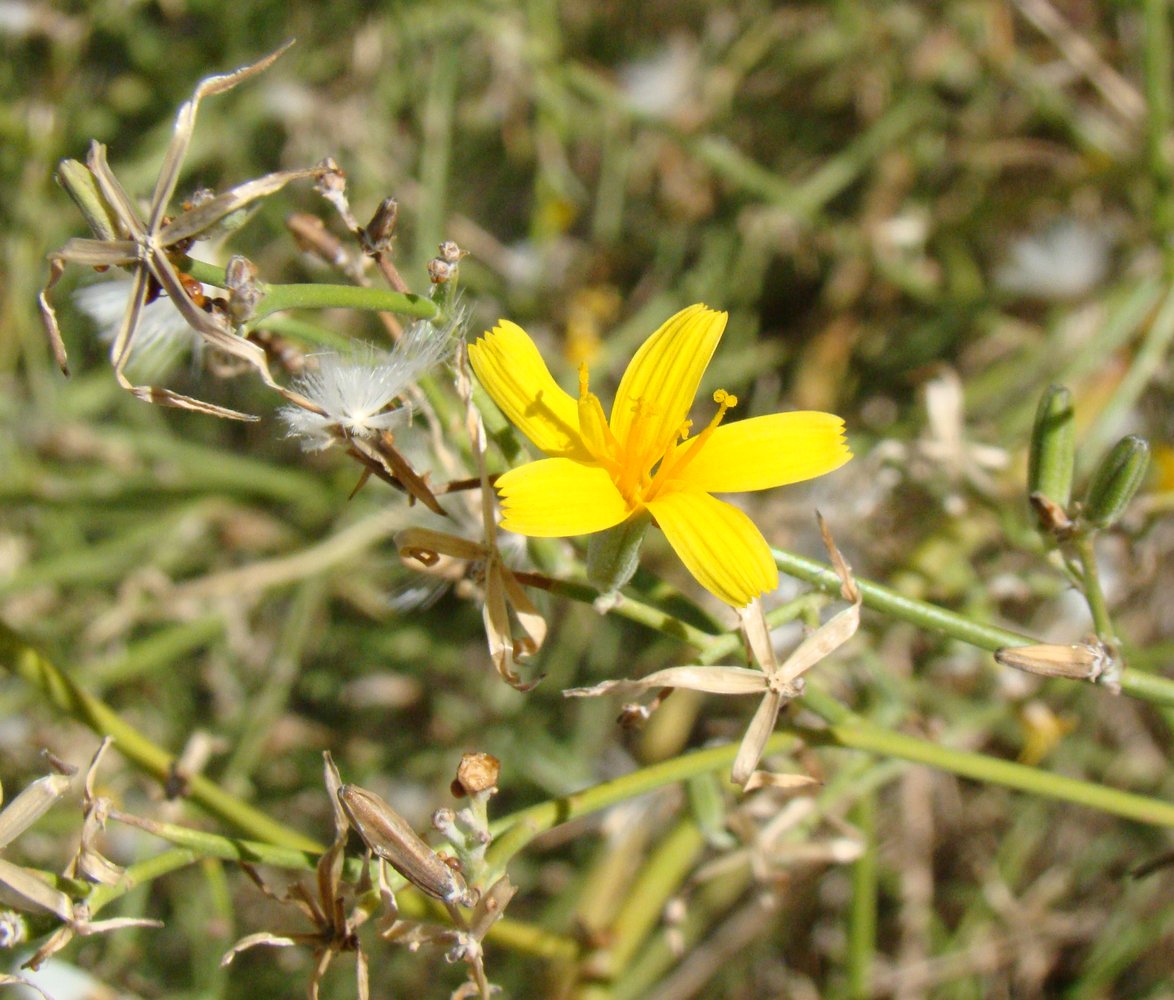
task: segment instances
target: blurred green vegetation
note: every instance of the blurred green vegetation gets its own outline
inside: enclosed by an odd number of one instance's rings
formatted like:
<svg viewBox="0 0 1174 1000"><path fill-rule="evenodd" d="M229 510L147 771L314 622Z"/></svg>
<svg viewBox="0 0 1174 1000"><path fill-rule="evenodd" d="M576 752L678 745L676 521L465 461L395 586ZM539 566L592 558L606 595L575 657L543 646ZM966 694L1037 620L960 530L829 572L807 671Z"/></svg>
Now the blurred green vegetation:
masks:
<svg viewBox="0 0 1174 1000"><path fill-rule="evenodd" d="M584 355L602 386L669 312L698 300L732 314L707 382L742 394L746 415L792 406L844 415L857 458L832 478L754 499L756 517L772 544L819 556L812 511L819 506L857 573L971 616L1067 644L1090 631L1087 609L1034 531L1025 495L1026 447L1037 400L1051 382L1071 388L1078 422L1078 482L1123 433L1150 438L1155 471L1125 520L1098 543L1110 605L1131 666L1170 676L1174 473L1169 347L1173 332L1169 5L1018 0L766 3L468 2L0 4L0 615L148 736L178 754L197 731L212 737L207 776L310 838L330 838L320 752L331 749L346 779L380 790L422 829L465 750L487 750L504 762L495 816L716 740L737 739L754 705L676 694L638 735L617 728L614 701L563 701L560 689L688 661L679 643L554 597L542 603L553 632L532 670L546 679L528 695L507 688L491 670L477 606L452 588L427 606L396 611L415 577L401 567L389 536L415 516L399 494L374 481L349 500L358 469L337 452L309 456L288 441L259 380L216 380L197 364L177 368L166 384L264 417L248 426L146 405L118 390L92 323L70 303L84 270L72 268L54 292L75 373L67 382L54 368L34 305L48 253L84 229L52 171L99 139L131 194L148 196L178 108L202 77L248 63L294 36L298 44L264 75L202 105L180 193L336 158L360 222L389 194L401 203L396 265L417 292L440 239L469 249L460 278L474 331L508 316L546 345L566 386ZM490 944L487 968L509 997L1166 997L1174 970L1174 871L1130 879L1129 869L1170 849L1169 834L1105 815L842 750L806 748L791 763L825 782L806 809L709 788L731 833L675 842L687 797L672 789L552 834L514 860L512 917L604 949L625 890L683 850L673 898L616 982ZM976 650L871 614L853 642L814 674L871 721L963 747L1169 800L1172 713L1094 688L1008 675ZM60 957L140 996L297 996L310 973L310 952L250 952L222 970L219 956L244 933L301 929L233 869L209 862L158 880L123 904L168 925L78 941ZM43 770L41 747L80 765L95 741L14 679L0 685L0 773L10 794ZM339 280L298 251L283 222L295 210L341 226L306 184L269 199L227 247L250 256L266 281ZM447 996L464 974L435 953L371 945L372 995ZM100 777L122 810L206 823L111 756ZM77 814L60 807L19 843L21 862L60 870L77 834ZM359 339L383 335L369 314L310 317ZM317 546L360 524L369 542L336 558ZM691 594L685 573L654 545L645 565ZM351 958L343 956L324 984L324 996L352 996ZM530 553L544 569L567 570L573 550L555 544ZM868 864L836 861L837 837L869 845ZM113 830L123 863L160 848ZM776 816L792 816L777 842L754 838ZM742 859L718 876L701 866Z"/></svg>

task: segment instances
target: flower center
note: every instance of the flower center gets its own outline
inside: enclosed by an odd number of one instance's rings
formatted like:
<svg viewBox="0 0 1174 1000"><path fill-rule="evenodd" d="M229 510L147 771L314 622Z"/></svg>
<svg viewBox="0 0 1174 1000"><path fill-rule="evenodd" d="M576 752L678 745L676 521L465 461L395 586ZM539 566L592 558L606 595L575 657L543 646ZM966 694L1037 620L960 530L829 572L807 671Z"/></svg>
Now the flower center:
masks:
<svg viewBox="0 0 1174 1000"><path fill-rule="evenodd" d="M702 433L690 439L692 420L685 420L665 447L658 454L658 443L648 439L656 427L655 414L643 398L635 401L636 412L626 441L622 446L612 433L599 399L589 391L588 369L584 363L579 370L579 414L582 439L592 457L608 472L620 493L633 509L641 507L660 493L669 481L679 476L701 450L728 410L737 405L737 397L721 389L712 394L718 409Z"/></svg>

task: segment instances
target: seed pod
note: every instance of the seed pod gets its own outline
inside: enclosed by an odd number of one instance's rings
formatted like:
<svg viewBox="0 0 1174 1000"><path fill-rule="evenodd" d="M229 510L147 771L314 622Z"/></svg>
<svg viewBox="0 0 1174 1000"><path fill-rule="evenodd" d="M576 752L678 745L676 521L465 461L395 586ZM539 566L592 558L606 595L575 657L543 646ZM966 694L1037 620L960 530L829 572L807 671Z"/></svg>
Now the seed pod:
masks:
<svg viewBox="0 0 1174 1000"><path fill-rule="evenodd" d="M1075 422L1071 394L1066 387L1053 385L1048 388L1040 399L1032 432L1028 476L1028 494L1039 494L1063 508L1069 506L1075 461Z"/></svg>
<svg viewBox="0 0 1174 1000"><path fill-rule="evenodd" d="M416 888L434 898L450 904L456 903L468 907L475 905L477 897L469 889L460 873L448 866L390 805L373 793L354 785L346 784L339 789L338 796L343 810L363 841L374 854L387 862Z"/></svg>
<svg viewBox="0 0 1174 1000"><path fill-rule="evenodd" d="M1041 676L1050 677L1060 677L1095 682L1111 664L1112 657L1108 649L1098 641L1068 645L1056 644L1039 644L1001 648L994 653L997 663Z"/></svg>
<svg viewBox="0 0 1174 1000"><path fill-rule="evenodd" d="M1109 527L1119 519L1143 482L1148 469L1150 448L1147 441L1137 435L1128 435L1117 443L1104 458L1094 474L1088 488L1084 505L1084 515L1090 523L1098 527Z"/></svg>

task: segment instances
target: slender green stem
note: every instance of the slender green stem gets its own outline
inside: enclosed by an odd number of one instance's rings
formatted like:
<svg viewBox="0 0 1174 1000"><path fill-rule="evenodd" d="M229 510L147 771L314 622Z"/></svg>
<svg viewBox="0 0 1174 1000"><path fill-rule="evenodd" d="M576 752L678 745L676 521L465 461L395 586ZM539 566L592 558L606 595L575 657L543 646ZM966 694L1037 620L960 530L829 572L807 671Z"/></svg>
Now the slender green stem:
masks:
<svg viewBox="0 0 1174 1000"><path fill-rule="evenodd" d="M403 293L381 288L311 283L299 284L271 285L258 305L250 322L254 324L274 313L292 309L342 308L395 313L421 319L436 319L440 315L436 304L428 298L409 293Z"/></svg>
<svg viewBox="0 0 1174 1000"><path fill-rule="evenodd" d="M294 309L313 309L334 308L396 313L420 319L437 319L440 312L436 304L426 297L379 288L325 283L295 283L266 285L265 292L248 325L255 326L263 319L277 312ZM200 281L219 287L225 287L225 274L223 269L192 258L186 258L182 265L185 271Z"/></svg>
<svg viewBox="0 0 1174 1000"><path fill-rule="evenodd" d="M213 858L224 861L266 865L292 871L315 872L321 849L310 851L218 835L179 825L115 816L178 846L127 869L127 878L112 886L98 886L88 896L93 910L105 906L137 885L199 860ZM517 951L545 958L569 959L578 956L579 948L576 941L521 922L502 919L489 932L489 939ZM397 904L403 917L419 919L433 915L432 904L410 888L396 893ZM343 877L353 884L361 877L363 866L369 863L366 858L351 857L346 860Z"/></svg>
<svg viewBox="0 0 1174 1000"><path fill-rule="evenodd" d="M976 753L951 749L932 741L899 733L868 722L810 684L801 702L831 725L827 730L800 730L809 743L855 749L923 764L966 777L1049 798L1075 803L1148 824L1174 827L1174 804L1047 772L1037 768ZM489 853L492 870L503 870L509 859L540 834L579 817L705 772L721 770L731 765L739 747L734 743L684 754L559 799L548 800L497 820L492 827L496 839ZM792 733L775 733L767 742L764 756L795 746Z"/></svg>
<svg viewBox="0 0 1174 1000"><path fill-rule="evenodd" d="M1083 591L1089 607L1097 637L1112 648L1116 648L1119 644L1114 629L1100 580L1094 547L1094 536L1090 533L1082 533L1073 542L1081 568Z"/></svg>
<svg viewBox="0 0 1174 1000"><path fill-rule="evenodd" d="M92 915L96 915L101 909L125 895L133 889L171 872L203 860L206 855L199 851L183 848L175 848L125 868L124 876L115 884L110 885L104 884L95 886L86 898Z"/></svg>
<svg viewBox="0 0 1174 1000"><path fill-rule="evenodd" d="M715 636L681 620L669 613L625 595L614 613L698 648L708 649L711 643L720 641L725 649L726 635ZM549 580L542 585L551 592L587 604L592 604L599 595L598 590L586 584L561 580ZM735 635L734 649L739 641Z"/></svg>
<svg viewBox="0 0 1174 1000"><path fill-rule="evenodd" d="M113 737L117 749L127 759L162 783L172 778L176 757L146 738L102 701L84 691L46 657L28 644L4 624L0 622L0 668L7 670L41 692L49 703L87 726L99 735ZM205 810L249 836L272 844L303 851L322 852L321 845L271 818L248 804L228 794L204 776L192 775L187 778L187 798Z"/></svg>
<svg viewBox="0 0 1174 1000"><path fill-rule="evenodd" d="M1028 636L992 625L975 622L958 614L925 602L910 598L870 581L857 579L865 606L890 616L992 652L1004 647L1031 644L1039 641ZM772 552L780 569L831 594L838 594L841 583L831 566L774 548ZM1156 705L1174 708L1174 680L1128 668L1121 673L1121 692Z"/></svg>
<svg viewBox="0 0 1174 1000"><path fill-rule="evenodd" d="M1174 117L1174 95L1172 91L1173 66L1169 0L1144 0L1144 26L1143 31L1147 113L1147 152L1151 176L1155 189L1156 207L1155 218L1164 235L1168 235L1174 225L1174 205L1171 200L1174 171L1168 145Z"/></svg>
<svg viewBox="0 0 1174 1000"><path fill-rule="evenodd" d="M807 742L859 750L927 765L971 779L1006 787L1040 796L1086 806L1126 818L1158 826L1174 827L1174 804L1041 770L1037 768L972 752L951 749L940 744L883 728L860 718L831 697L809 685L801 703L831 724L827 730L803 729L799 731Z"/></svg>
<svg viewBox="0 0 1174 1000"><path fill-rule="evenodd" d="M495 838L489 852L490 865L502 870L510 858L540 834L579 817L704 773L721 770L731 766L738 749L735 743L687 753L569 795L530 806L495 821L490 828ZM795 746L796 741L790 733L776 733L767 741L764 756Z"/></svg>
<svg viewBox="0 0 1174 1000"><path fill-rule="evenodd" d="M853 809L853 818L864 839L864 852L852 867L852 902L849 914L847 966L848 984L848 996L853 1000L861 1000L872 996L871 983L872 966L876 949L878 886L878 864L876 844L876 793L871 791L860 796Z"/></svg>

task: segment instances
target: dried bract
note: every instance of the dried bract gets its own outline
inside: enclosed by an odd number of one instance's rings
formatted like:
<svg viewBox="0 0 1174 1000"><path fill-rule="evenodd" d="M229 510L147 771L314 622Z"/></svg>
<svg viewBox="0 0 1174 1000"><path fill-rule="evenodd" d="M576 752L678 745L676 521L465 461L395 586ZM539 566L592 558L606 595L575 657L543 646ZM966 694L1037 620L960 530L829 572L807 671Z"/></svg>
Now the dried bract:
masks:
<svg viewBox="0 0 1174 1000"><path fill-rule="evenodd" d="M842 596L853 603L814 631L780 664L774 652L760 602L756 599L738 612L744 638L759 670L736 666L689 666L663 669L639 679L605 681L591 687L563 690L566 697L595 697L611 692L629 693L670 688L685 688L706 693L733 695L759 694L762 700L743 738L732 768L731 780L747 789L775 783L773 776L754 771L783 705L803 693L805 672L845 643L857 631L862 597L824 522L820 517L821 532L842 585ZM785 784L807 784L807 780L786 778Z"/></svg>
<svg viewBox="0 0 1174 1000"><path fill-rule="evenodd" d="M238 359L255 369L269 386L288 398L292 395L272 379L263 349L238 335L224 316L206 311L191 298L178 264L193 241L208 234L253 202L276 192L292 180L313 175L311 170L277 172L244 183L222 194L201 200L171 220L166 213L179 178L201 99L226 91L270 66L284 51L284 47L252 65L203 80L178 113L172 137L145 217L108 166L105 146L93 141L85 165L69 159L60 165L57 177L84 213L95 238L74 238L49 256L51 274L38 299L45 327L59 367L68 374L66 350L48 294L68 264L98 267L122 266L131 272L132 282L122 321L111 345L110 358L119 385L146 401L229 418L249 420L256 418L159 387L132 384L125 372L145 304L159 290L167 295L177 310L208 346Z"/></svg>
<svg viewBox="0 0 1174 1000"><path fill-rule="evenodd" d="M308 945L314 949L316 961L307 990L309 1000L317 1000L321 981L336 956L344 952L355 952L357 994L361 1000L369 998L368 964L359 939L358 928L372 916L372 910L358 902L347 914L342 894L342 875L349 824L337 798L342 781L330 753L324 755L325 783L334 816L335 834L334 840L318 861L316 872L317 892L313 893L300 883L292 884L283 896L273 893L250 865L243 865L245 871L263 893L271 899L295 907L314 925L315 931L286 934L277 934L267 931L250 934L236 942L221 959L221 966L229 965L239 953L255 947L290 947Z"/></svg>

